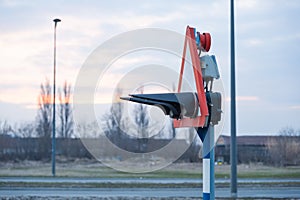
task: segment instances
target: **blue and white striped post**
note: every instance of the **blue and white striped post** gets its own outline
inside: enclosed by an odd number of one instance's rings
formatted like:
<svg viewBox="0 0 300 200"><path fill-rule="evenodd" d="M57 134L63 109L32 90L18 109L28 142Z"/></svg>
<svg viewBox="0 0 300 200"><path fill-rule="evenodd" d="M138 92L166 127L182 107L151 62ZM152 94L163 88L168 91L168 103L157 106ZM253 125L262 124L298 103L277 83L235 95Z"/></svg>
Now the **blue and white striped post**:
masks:
<svg viewBox="0 0 300 200"><path fill-rule="evenodd" d="M215 134L214 130L214 126L210 126L209 130L210 140L210 181L211 195L210 195L213 200L215 199L215 166L215 150L214 152L215 139L214 134Z"/></svg>
<svg viewBox="0 0 300 200"><path fill-rule="evenodd" d="M210 125L209 125L208 129L203 131L204 130L198 130L198 134L200 137L203 143L202 154L203 152L203 199L206 200L211 200L215 199L215 191L214 193L215 188L214 181L215 183L214 176L214 126Z"/></svg>

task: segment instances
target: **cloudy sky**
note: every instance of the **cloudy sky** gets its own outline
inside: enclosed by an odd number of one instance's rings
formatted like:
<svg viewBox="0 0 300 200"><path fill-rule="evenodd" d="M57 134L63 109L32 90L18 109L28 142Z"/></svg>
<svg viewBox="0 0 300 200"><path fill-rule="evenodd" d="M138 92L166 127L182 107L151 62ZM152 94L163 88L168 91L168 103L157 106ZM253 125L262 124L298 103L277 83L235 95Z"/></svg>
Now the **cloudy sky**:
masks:
<svg viewBox="0 0 300 200"><path fill-rule="evenodd" d="M74 85L78 73L86 58L98 46L112 37L127 31L144 28L158 28L170 30L184 34L187 24L196 27L201 32L210 32L213 39L211 53L216 54L228 101L230 76L229 75L230 62L229 57L229 0L201 1L161 1L157 0L145 1L115 1L64 1L0 0L0 120L5 120L9 122L34 121L37 110L37 99L39 92L39 85L48 77L52 82L53 52L53 19L59 17L63 21L58 25L57 34L58 51L57 56L57 84L62 85L65 79ZM236 0L236 54L238 134L265 134L276 133L283 127L289 126L299 129L300 125L300 66L298 66L300 49L300 27L298 21L300 17L300 2L296 0L266 0L262 1L254 0ZM224 132L229 132L228 109L224 114L226 118Z"/></svg>

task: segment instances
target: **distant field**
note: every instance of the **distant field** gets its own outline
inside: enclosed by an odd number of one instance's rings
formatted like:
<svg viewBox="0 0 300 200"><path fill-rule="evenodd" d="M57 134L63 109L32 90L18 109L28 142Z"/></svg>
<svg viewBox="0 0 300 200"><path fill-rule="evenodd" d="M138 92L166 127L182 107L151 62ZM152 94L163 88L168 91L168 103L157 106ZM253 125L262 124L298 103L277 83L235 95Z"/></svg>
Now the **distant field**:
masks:
<svg viewBox="0 0 300 200"><path fill-rule="evenodd" d="M123 177L160 178L196 178L198 179L202 177L202 163L174 163L163 169L149 173L130 173L120 172L107 167L96 161L84 160L69 162L57 162L56 175L59 177L81 177L118 178ZM255 164L243 165L238 165L238 177L241 178L300 178L300 166L294 167L279 168ZM0 162L0 177L15 176L33 176L44 177L51 176L51 163L25 161L23 162L14 163L8 162ZM230 165L222 165L220 166L215 166L215 170L216 178L230 178Z"/></svg>

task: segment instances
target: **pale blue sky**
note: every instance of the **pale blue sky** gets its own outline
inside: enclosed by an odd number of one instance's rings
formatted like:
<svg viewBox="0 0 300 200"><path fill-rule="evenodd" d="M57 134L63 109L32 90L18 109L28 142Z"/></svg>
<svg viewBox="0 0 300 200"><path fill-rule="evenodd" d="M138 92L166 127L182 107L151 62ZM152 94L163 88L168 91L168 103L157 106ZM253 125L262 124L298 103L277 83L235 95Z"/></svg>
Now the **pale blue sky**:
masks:
<svg viewBox="0 0 300 200"><path fill-rule="evenodd" d="M63 20L58 26L58 55L58 84L62 85L63 81L67 80L74 84L78 71L86 58L98 45L116 35L128 31L141 28L163 28L184 34L187 25L195 26L201 32L210 32L213 39L211 52L216 55L227 94L229 94L229 0L201 1L114 1L51 1L1 0L0 5L0 58L1 62L0 73L0 119L16 122L35 120L37 97L39 90L39 84L44 81L45 77L52 77L53 55L53 18L58 17ZM299 57L300 49L300 28L298 20L300 16L300 2L296 0L266 0L262 1L254 0L237 0L236 5L236 54L238 109L238 134L258 134L277 133L281 127L290 126L300 129L300 77ZM228 116L224 131L228 133Z"/></svg>

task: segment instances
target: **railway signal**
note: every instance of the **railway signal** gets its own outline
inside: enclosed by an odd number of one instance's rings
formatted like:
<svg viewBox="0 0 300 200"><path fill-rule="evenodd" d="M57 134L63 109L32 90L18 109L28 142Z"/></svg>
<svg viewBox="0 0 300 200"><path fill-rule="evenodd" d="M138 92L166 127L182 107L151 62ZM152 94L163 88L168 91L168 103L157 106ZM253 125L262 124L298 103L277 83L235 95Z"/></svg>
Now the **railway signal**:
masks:
<svg viewBox="0 0 300 200"><path fill-rule="evenodd" d="M173 120L174 128L187 127L194 127L203 143L203 199L214 199L214 127L221 119L221 103L222 105L221 93L217 92L213 92L213 81L220 78L219 72L215 56L203 55L205 56L200 56L202 51L207 52L210 50L211 44L211 37L209 33L204 33L202 34L196 31L196 29L188 26L186 31L179 80L177 93L138 94L131 94L127 97L121 97L122 100L125 100L143 104L156 106L162 109L165 115L169 115ZM182 84L185 67L186 53L188 49L190 52L194 78L196 87L196 91L192 92L181 92Z"/></svg>

